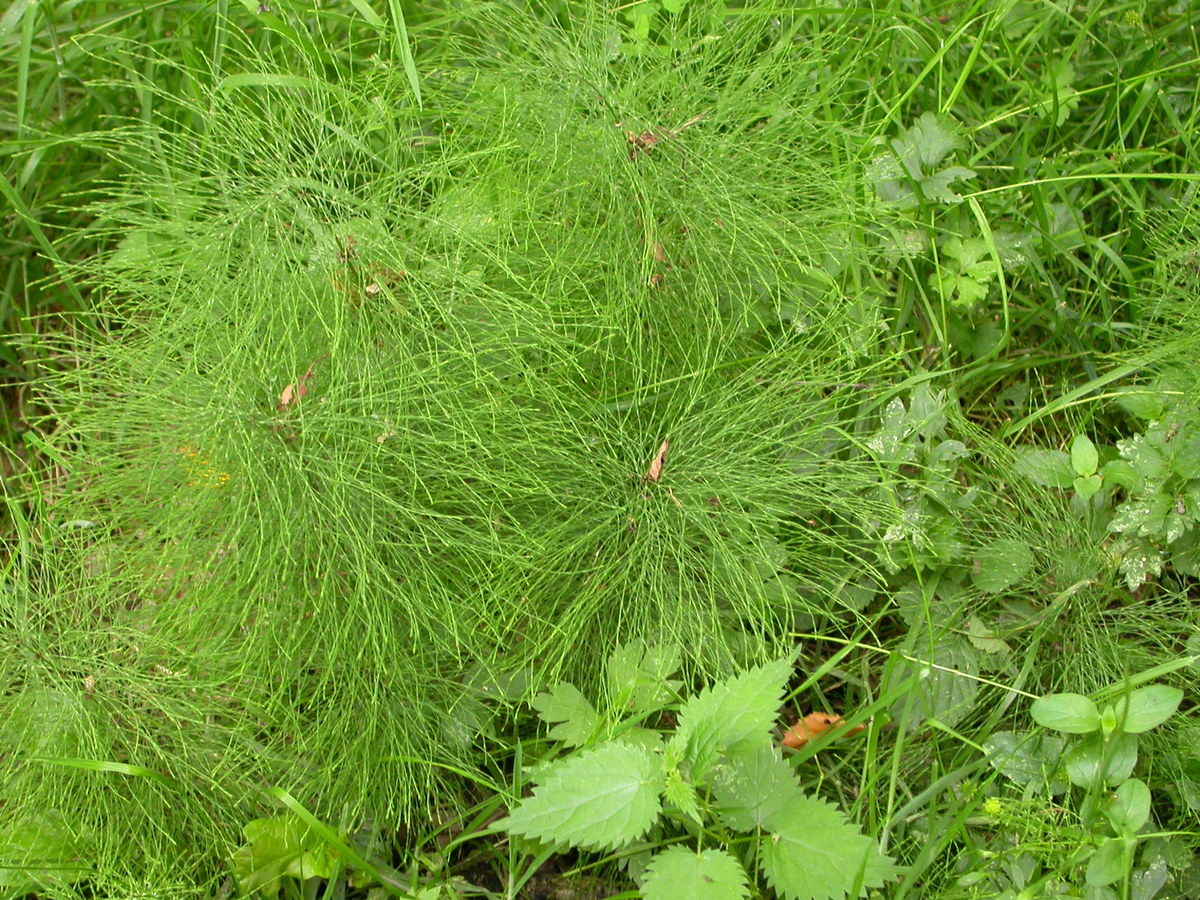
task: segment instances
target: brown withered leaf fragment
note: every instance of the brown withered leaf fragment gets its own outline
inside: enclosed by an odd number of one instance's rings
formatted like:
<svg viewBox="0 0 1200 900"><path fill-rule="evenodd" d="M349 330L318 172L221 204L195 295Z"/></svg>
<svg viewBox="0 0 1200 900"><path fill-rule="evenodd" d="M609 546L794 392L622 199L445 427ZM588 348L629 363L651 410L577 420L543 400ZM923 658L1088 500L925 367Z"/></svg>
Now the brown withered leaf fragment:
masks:
<svg viewBox="0 0 1200 900"><path fill-rule="evenodd" d="M643 482L653 482L657 483L660 480L666 456L670 443L669 439L664 439L658 450L656 455L651 463L647 472L643 477Z"/></svg>
<svg viewBox="0 0 1200 900"><path fill-rule="evenodd" d="M661 242L655 242L653 250L654 259L660 263L665 261L665 251Z"/></svg>
<svg viewBox="0 0 1200 900"><path fill-rule="evenodd" d="M810 741L824 733L832 730L844 723L842 716L819 712L813 712L798 721L785 732L781 740L783 746L798 750L803 747ZM860 723L845 733L842 737L847 737L858 733L864 729L865 725Z"/></svg>
<svg viewBox="0 0 1200 900"><path fill-rule="evenodd" d="M313 368L310 366L302 377L295 382L287 385L281 394L278 406L278 410L284 410L303 397L308 393L307 383L313 377Z"/></svg>

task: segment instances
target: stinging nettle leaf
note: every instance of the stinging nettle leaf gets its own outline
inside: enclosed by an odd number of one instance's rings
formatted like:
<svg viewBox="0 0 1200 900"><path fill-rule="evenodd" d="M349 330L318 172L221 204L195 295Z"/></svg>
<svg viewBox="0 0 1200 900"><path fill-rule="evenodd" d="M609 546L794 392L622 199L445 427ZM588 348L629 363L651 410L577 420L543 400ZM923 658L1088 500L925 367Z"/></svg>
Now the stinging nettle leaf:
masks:
<svg viewBox="0 0 1200 900"><path fill-rule="evenodd" d="M972 573L972 580L977 587L988 593L998 593L1007 589L1021 580L1028 574L1035 564L1035 557L1028 544L1018 539L1004 538L995 541L979 550Z"/></svg>
<svg viewBox="0 0 1200 900"><path fill-rule="evenodd" d="M553 726L548 734L552 739L559 740L569 747L580 747L587 743L596 732L601 722L601 718L587 698L573 685L564 682L554 686L550 692L539 694L530 703L544 722Z"/></svg>
<svg viewBox="0 0 1200 900"><path fill-rule="evenodd" d="M715 684L687 702L680 711L678 719L679 724L674 740L684 747L684 760L691 768L692 779L697 782L712 772L722 755L748 749L768 741L768 732L775 720L785 683L792 670L790 657L747 671L735 677Z"/></svg>
<svg viewBox="0 0 1200 900"><path fill-rule="evenodd" d="M588 849L613 850L641 838L659 817L661 810L658 794L662 786L661 766L657 758L643 747L613 742L555 763L544 781L529 798L524 799L499 826L510 832L554 845L566 845Z"/></svg>
<svg viewBox="0 0 1200 900"><path fill-rule="evenodd" d="M802 799L803 795L790 765L783 760L779 748L772 744L757 748L754 752L733 756L717 773L713 785L714 808L720 818L728 827L741 831L752 831L783 812L790 803Z"/></svg>
<svg viewBox="0 0 1200 900"><path fill-rule="evenodd" d="M680 682L668 679L679 667L681 655L677 645L647 645L640 638L613 651L606 663L606 681L609 701L618 708L636 712L644 712L658 708L671 700L673 693L681 686Z"/></svg>
<svg viewBox="0 0 1200 900"><path fill-rule="evenodd" d="M641 893L646 900L739 900L749 896L746 872L737 859L724 850L712 848L697 852L677 844L654 856L647 867L646 877Z"/></svg>
<svg viewBox="0 0 1200 900"><path fill-rule="evenodd" d="M764 875L780 896L792 900L840 900L856 888L880 888L887 879L894 877L891 861L880 853L874 842L846 820L837 808L819 798L800 797L779 814L771 817L766 826L770 833L761 845L760 862Z"/></svg>

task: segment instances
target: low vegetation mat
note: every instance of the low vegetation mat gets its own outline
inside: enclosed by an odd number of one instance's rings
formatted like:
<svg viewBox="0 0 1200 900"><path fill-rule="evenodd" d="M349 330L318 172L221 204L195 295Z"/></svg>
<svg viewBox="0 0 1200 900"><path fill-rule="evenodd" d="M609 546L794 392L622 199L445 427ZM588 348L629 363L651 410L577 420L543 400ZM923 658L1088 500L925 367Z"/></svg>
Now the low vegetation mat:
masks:
<svg viewBox="0 0 1200 900"><path fill-rule="evenodd" d="M0 185L13 210L0 236L13 249L5 311L7 542L0 607L0 896L574 897L1189 898L1200 885L1194 676L1200 660L1200 383L1200 211L1194 195L1196 58L1187 11L1152 3L1104 11L1020 3L791 9L769 3L352 3L168 4L131 13L84 1L70 24L51 5L15 2L0 18L0 58L17 84Z"/></svg>

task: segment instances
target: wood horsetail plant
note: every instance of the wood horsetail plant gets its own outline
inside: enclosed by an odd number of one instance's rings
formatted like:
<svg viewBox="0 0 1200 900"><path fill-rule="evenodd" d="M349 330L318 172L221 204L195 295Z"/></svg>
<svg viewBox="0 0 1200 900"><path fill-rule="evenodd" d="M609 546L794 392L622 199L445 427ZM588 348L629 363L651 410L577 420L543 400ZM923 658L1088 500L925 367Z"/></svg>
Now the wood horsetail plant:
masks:
<svg viewBox="0 0 1200 900"><path fill-rule="evenodd" d="M726 900L750 897L750 882L758 871L779 897L795 900L856 896L865 889L881 887L896 871L890 859L830 802L804 792L770 733L793 662L787 657L720 681L679 705L672 701L679 683L667 680L680 662L677 651L635 643L617 650L607 662L607 710L601 713L575 686L563 683L536 698L533 705L567 754L535 767L533 795L522 799L497 827L513 835L552 845L613 853L639 883L645 900L690 896L696 900ZM673 730L648 723L677 721Z"/></svg>

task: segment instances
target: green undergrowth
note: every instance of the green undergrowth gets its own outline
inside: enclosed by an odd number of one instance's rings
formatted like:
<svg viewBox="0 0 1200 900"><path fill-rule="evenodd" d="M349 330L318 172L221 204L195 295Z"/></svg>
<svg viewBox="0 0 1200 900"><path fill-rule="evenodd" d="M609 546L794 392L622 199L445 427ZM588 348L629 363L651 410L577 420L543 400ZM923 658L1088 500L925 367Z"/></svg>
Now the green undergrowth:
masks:
<svg viewBox="0 0 1200 900"><path fill-rule="evenodd" d="M1121 728L1066 743L1037 730L1043 695L1088 695L1079 715L1186 687L1196 658L1200 437L1192 365L1198 344L1191 45L1165 5L1124 6L1112 14L1028 4L802 10L662 0L606 12L597 4L255 5L155 7L136 20L103 8L65 51L81 73L76 126L34 126L31 111L52 103L48 85L27 78L9 156L45 195L4 225L8 243L56 238L55 280L20 279L24 308L3 364L31 375L15 417L0 660L1 895L94 896L383 892L426 900L485 890L509 897L550 859L648 896L669 896L668 879L718 874L737 896L840 897L865 885L885 897L1185 896L1200 800L1192 693L1141 739L1137 777L1054 780L1068 753L1108 753ZM612 761L647 820L598 834L549 790L550 818L530 824L544 785L602 791ZM711 729L753 748L765 791L800 799L756 818L722 813L725 769L751 763L688 734ZM766 735L775 710L790 721L810 710L842 714L865 734L782 754ZM643 706L613 699L613 667L640 646L671 657ZM16 3L0 25L20 71L39 71L42 6ZM743 734L704 705L767 671L771 683ZM50 149L95 166L73 186L48 174ZM839 841L804 843L804 810L839 832ZM821 883L809 853L843 867Z"/></svg>

